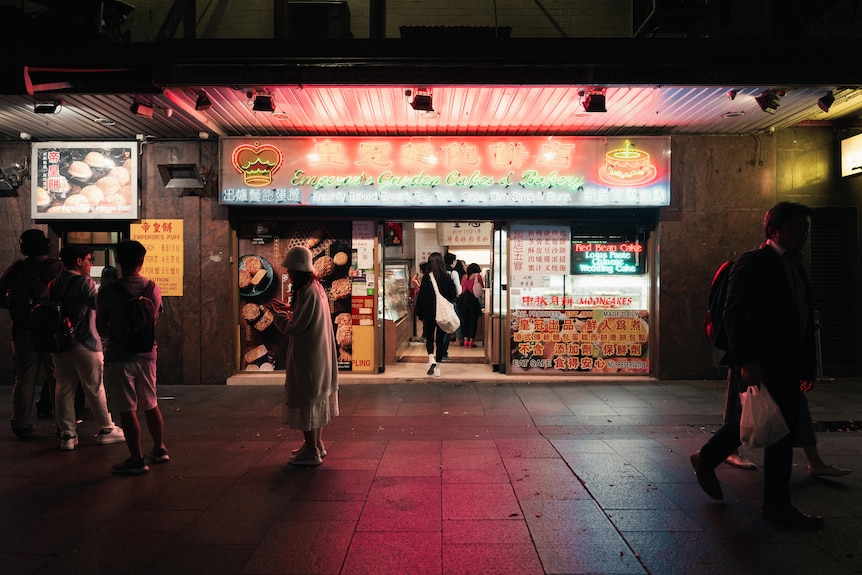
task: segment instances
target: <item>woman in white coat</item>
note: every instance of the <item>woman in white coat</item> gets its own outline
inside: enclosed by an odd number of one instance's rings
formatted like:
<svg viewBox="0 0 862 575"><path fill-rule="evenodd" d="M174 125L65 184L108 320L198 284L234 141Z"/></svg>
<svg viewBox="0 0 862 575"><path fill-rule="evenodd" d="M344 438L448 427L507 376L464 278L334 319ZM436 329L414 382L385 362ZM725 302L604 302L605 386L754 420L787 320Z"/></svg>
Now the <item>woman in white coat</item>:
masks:
<svg viewBox="0 0 862 575"><path fill-rule="evenodd" d="M273 324L287 339L285 390L282 421L292 429L302 430L304 443L288 461L293 466L319 466L326 454L321 437L322 428L339 413L336 344L327 295L314 273L312 252L302 245L288 250L282 264L291 280L292 294L289 310L275 311Z"/></svg>

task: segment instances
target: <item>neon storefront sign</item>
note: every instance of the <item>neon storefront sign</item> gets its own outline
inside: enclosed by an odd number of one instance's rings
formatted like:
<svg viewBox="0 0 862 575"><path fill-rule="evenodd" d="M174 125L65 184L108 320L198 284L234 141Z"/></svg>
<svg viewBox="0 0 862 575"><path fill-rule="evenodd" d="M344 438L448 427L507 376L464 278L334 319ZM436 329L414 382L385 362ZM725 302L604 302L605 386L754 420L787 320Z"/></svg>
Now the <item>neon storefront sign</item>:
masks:
<svg viewBox="0 0 862 575"><path fill-rule="evenodd" d="M238 206L285 206L500 207L550 207L661 206L670 204L670 139L666 137L633 139L558 137L493 138L489 137L403 138L222 138L221 143L220 203Z"/></svg>

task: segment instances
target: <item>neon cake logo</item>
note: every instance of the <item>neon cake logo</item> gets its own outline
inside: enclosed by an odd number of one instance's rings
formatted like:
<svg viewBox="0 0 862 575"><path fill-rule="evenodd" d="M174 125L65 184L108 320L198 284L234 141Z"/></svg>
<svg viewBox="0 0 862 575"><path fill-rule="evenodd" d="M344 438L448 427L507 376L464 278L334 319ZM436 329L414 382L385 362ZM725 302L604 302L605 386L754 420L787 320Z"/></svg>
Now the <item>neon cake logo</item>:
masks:
<svg viewBox="0 0 862 575"><path fill-rule="evenodd" d="M617 187L623 186L630 187L647 185L657 177L657 169L651 162L650 155L646 152L634 149L630 142L626 141L625 148L609 151L605 156L605 164L599 168L599 178L606 184Z"/></svg>
<svg viewBox="0 0 862 575"><path fill-rule="evenodd" d="M246 185L254 187L263 187L271 185L273 175L282 165L284 158L280 150L275 145L256 143L252 144L243 144L236 147L231 156L232 164L237 171L242 174Z"/></svg>

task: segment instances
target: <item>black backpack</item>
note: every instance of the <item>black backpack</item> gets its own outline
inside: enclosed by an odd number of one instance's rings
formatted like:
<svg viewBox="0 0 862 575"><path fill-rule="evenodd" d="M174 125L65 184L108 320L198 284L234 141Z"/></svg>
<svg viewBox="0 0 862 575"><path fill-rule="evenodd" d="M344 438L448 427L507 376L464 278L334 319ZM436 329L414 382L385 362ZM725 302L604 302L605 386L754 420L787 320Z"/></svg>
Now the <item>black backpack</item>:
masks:
<svg viewBox="0 0 862 575"><path fill-rule="evenodd" d="M136 353L148 353L152 351L155 344L155 323L156 313L155 304L152 298L155 284L149 280L142 296L134 296L125 288L117 282L110 285L115 287L126 299L121 310L122 324L111 329L111 335L116 336L118 345L125 351Z"/></svg>
<svg viewBox="0 0 862 575"><path fill-rule="evenodd" d="M49 267L54 265L55 260L48 259L31 265L25 259L19 262L17 274L6 293L6 306L10 311L10 316L15 326L26 330L29 329L30 314L34 307L48 299L48 286L49 280L44 277Z"/></svg>
<svg viewBox="0 0 862 575"><path fill-rule="evenodd" d="M75 326L62 307L62 295L56 299L48 299L36 305L29 314L29 321L30 335L35 351L57 353L67 351L76 343ZM50 283L46 291L50 294Z"/></svg>
<svg viewBox="0 0 862 575"><path fill-rule="evenodd" d="M724 351L728 351L729 345L723 319L729 277L734 261L730 260L722 264L715 273L711 284L708 303L708 308L704 320L704 324L707 340L715 347Z"/></svg>

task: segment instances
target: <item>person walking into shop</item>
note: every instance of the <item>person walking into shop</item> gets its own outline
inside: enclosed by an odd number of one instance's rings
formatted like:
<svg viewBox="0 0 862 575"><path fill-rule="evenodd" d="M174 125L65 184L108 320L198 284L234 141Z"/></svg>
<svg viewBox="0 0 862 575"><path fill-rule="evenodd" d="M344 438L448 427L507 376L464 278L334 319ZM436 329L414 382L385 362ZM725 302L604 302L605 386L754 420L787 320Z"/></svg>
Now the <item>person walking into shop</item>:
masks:
<svg viewBox="0 0 862 575"><path fill-rule="evenodd" d="M461 276L455 267L457 260L457 256L453 253L447 252L444 257L445 264L447 273L449 274L456 288L456 297L454 305L456 313L461 320L458 298L461 294ZM448 352L449 345L453 338L453 335L456 345L461 337L461 326L452 334L445 334L446 342L446 352L442 358L442 362L451 362ZM463 325L463 320L460 321Z"/></svg>
<svg viewBox="0 0 862 575"><path fill-rule="evenodd" d="M467 347L474 347L474 339L477 331L478 321L482 314L482 307L481 298L483 294L484 287L479 264L471 263L466 269L466 275L462 276L461 296L459 297L462 323L463 345Z"/></svg>
<svg viewBox="0 0 862 575"><path fill-rule="evenodd" d="M450 301L454 302L457 297L456 285L451 275L447 272L443 257L438 251L429 255L426 269L426 273L422 280L417 299L417 307L416 312L423 322L423 336L425 340L428 356L427 375L437 377L441 376L440 364L446 355L448 344L447 334L436 324L436 295L434 287L430 281L433 275L441 296Z"/></svg>
<svg viewBox="0 0 862 575"><path fill-rule="evenodd" d="M286 347L285 384L282 421L292 429L302 430L304 442L301 447L293 451L288 463L295 466L318 466L327 454L322 439L322 429L334 417L339 416L338 395L338 376L336 342L327 294L314 273L312 252L306 246L297 246L289 249L281 265L287 270L291 285L291 299L288 309L274 309L273 326L287 338Z"/></svg>
<svg viewBox="0 0 862 575"><path fill-rule="evenodd" d="M104 376L106 393L111 412L119 415L130 457L123 462L112 466L112 472L121 475L138 475L150 471L143 453L141 441L141 427L137 412L142 410L153 446L148 459L153 463L166 463L171 459L164 443L164 421L157 399L157 344L152 336L163 308L160 287L141 274L147 250L139 241L128 240L116 244L116 257L120 273L119 279L105 283L105 274L97 298L97 326L105 341L104 362ZM151 301L151 325L148 317L144 335L133 338L129 333L129 319L126 314L126 307L132 298L145 298ZM146 341L129 341L133 339L146 339Z"/></svg>
<svg viewBox="0 0 862 575"><path fill-rule="evenodd" d="M61 439L60 450L73 450L78 444L78 438L75 408L75 395L77 387L80 383L99 430L95 441L100 444L111 444L125 441L124 431L115 425L108 410L103 382L103 348L96 326L96 289L94 281L89 276L92 265L93 253L89 247L75 244L63 246L59 256L66 269L49 286L49 299L62 302L62 309L75 327L75 343L69 350L53 354L57 381L55 404L55 416Z"/></svg>
<svg viewBox="0 0 862 575"><path fill-rule="evenodd" d="M799 427L800 402L804 388L809 387L814 380L816 365L813 320L808 279L800 260L800 253L808 238L810 208L798 203L780 202L767 211L763 227L766 240L760 248L744 253L733 266L729 280L724 315L729 343L729 360L741 391L750 386L766 386L782 413L791 433L764 450L764 478L762 516L769 521L788 527L818 529L823 526L823 518L803 513L791 504L789 485L791 475L793 448ZM699 451L690 457L699 485L714 499L723 499L723 493L714 470L740 443L738 411L736 417L724 424Z"/></svg>
<svg viewBox="0 0 862 575"><path fill-rule="evenodd" d="M0 306L9 309L11 321L11 341L13 357L14 379L12 391L13 412L11 418L11 429L19 439L29 439L36 433L32 421L36 389L41 383L42 395L36 407L39 417L52 415L54 390L56 384L53 360L48 352L36 352L30 337L29 322L30 309L47 293L47 285L63 271L63 265L58 259L49 257L51 242L40 229L31 229L23 232L19 239L19 249L25 257L10 265L0 277Z"/></svg>

